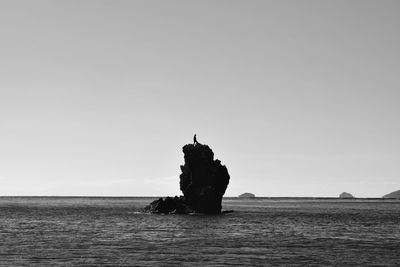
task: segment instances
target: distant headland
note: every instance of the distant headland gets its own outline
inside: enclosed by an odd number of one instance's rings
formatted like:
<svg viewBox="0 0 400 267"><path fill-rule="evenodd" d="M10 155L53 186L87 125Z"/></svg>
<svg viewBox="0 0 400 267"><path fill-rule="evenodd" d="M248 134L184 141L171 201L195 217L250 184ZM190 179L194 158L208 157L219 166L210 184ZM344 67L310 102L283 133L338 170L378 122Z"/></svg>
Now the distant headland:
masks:
<svg viewBox="0 0 400 267"><path fill-rule="evenodd" d="M398 190L393 192L392 192L383 196L382 198L395 198L400 199L400 190Z"/></svg>

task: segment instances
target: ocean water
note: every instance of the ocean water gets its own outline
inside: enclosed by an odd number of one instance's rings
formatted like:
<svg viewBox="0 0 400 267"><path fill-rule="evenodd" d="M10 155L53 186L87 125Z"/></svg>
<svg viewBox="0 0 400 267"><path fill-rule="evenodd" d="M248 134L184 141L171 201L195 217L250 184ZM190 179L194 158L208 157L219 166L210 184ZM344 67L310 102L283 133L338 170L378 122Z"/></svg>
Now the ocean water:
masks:
<svg viewBox="0 0 400 267"><path fill-rule="evenodd" d="M1 197L0 202L0 266L91 266L95 265L120 266L202 266L206 265L219 266L227 265L278 266L400 266L400 201L364 200L259 199L247 200L233 198L224 200L223 205L224 209L232 209L236 212L218 216L202 215L157 215L141 213L140 209L153 200L152 198L58 198Z"/></svg>

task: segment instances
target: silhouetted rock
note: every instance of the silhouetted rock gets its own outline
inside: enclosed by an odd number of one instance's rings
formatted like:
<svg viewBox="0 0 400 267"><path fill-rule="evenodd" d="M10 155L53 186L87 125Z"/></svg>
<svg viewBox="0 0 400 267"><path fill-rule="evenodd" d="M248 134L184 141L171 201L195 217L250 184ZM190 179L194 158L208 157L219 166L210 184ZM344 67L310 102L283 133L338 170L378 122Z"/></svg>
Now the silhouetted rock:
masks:
<svg viewBox="0 0 400 267"><path fill-rule="evenodd" d="M398 190L393 192L392 192L383 196L383 198L393 198L400 199L400 190Z"/></svg>
<svg viewBox="0 0 400 267"><path fill-rule="evenodd" d="M339 197L339 198L343 198L348 199L353 198L355 197L351 194L346 192L344 192L340 194Z"/></svg>
<svg viewBox="0 0 400 267"><path fill-rule="evenodd" d="M244 193L238 196L240 198L255 198L255 195L251 193Z"/></svg>
<svg viewBox="0 0 400 267"><path fill-rule="evenodd" d="M184 214L193 213L194 211L188 207L184 201L182 196L180 197L175 196L173 199L172 197L160 198L152 202L147 206L146 206L144 210L148 212L154 213L167 214Z"/></svg>
<svg viewBox="0 0 400 267"><path fill-rule="evenodd" d="M221 213L222 204L221 206L222 198L228 185L230 177L226 167L222 165L219 160L214 160L214 153L208 146L196 142L193 144L188 144L183 147L185 165L181 166L180 183L180 189L183 193L183 196L174 198L168 197L164 199L161 198L153 202L144 209L153 213L162 213L166 214L175 213L189 213L194 212L198 213L217 214Z"/></svg>
<svg viewBox="0 0 400 267"><path fill-rule="evenodd" d="M183 148L185 164L181 167L180 184L180 188L184 195L185 202L197 212L206 213L220 213L222 198L226 190L230 177L226 167L220 164L222 163L218 160L214 160L214 153L209 147L209 146L198 143L194 145L192 144L185 145Z"/></svg>

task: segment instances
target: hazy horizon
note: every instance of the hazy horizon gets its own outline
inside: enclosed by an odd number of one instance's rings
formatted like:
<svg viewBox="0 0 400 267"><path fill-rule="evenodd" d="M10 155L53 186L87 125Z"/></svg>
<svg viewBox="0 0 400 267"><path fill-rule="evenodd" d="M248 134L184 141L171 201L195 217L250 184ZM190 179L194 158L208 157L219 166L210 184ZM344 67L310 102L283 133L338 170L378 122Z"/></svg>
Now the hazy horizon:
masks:
<svg viewBox="0 0 400 267"><path fill-rule="evenodd" d="M227 167L231 177L225 196L236 196L245 192L268 197L336 197L344 191L359 197L380 197L400 188L400 50L400 1L224 1L64 1L22 0L0 2L0 195L161 196L179 195L179 166L183 164L182 146L191 142L196 132L199 142L210 145L218 159Z"/></svg>

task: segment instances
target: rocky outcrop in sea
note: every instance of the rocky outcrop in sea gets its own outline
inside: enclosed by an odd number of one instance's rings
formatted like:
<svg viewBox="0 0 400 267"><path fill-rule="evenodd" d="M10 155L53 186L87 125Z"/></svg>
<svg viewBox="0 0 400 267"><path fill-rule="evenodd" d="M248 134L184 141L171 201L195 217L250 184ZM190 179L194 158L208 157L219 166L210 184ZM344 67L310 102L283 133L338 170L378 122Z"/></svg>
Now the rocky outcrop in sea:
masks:
<svg viewBox="0 0 400 267"><path fill-rule="evenodd" d="M223 196L229 183L230 177L226 166L222 165L220 160L214 158L214 154L211 148L207 145L196 142L193 144L188 144L183 147L184 158L185 164L181 166L180 182L180 186L183 196L168 197L159 199L154 201L145 207L145 211L154 213L173 214L199 213L212 214L217 214L221 213L222 206L221 204Z"/></svg>

